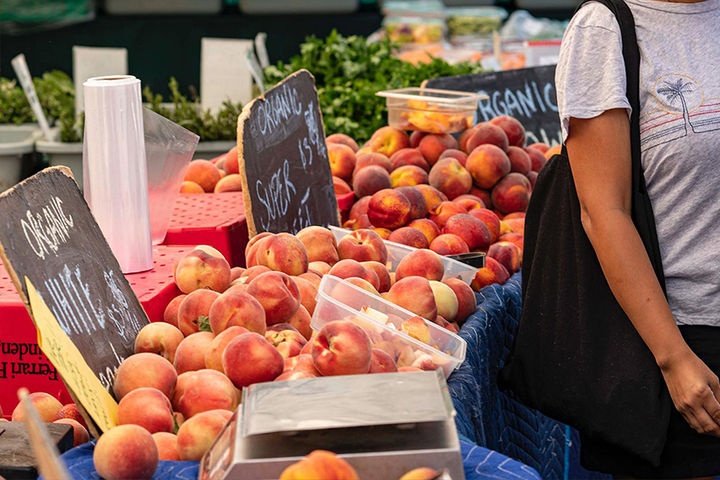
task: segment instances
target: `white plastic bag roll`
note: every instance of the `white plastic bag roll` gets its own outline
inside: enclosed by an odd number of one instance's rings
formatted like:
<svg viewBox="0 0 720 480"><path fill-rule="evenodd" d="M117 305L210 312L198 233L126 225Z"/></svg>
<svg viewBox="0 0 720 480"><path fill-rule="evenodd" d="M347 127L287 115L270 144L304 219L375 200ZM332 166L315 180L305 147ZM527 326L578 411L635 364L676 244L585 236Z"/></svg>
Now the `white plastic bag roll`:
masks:
<svg viewBox="0 0 720 480"><path fill-rule="evenodd" d="M143 122L140 80L132 76L91 77L83 85L85 112L84 155L84 195L96 220L118 261L124 274L150 270L153 264L148 198L148 187Z"/></svg>

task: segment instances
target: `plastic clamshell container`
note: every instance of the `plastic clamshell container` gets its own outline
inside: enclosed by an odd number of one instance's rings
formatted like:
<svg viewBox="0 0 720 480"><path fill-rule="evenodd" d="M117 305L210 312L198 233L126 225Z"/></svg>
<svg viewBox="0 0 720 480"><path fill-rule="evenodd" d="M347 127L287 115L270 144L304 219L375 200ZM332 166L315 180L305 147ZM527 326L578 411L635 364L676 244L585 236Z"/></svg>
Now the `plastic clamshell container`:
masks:
<svg viewBox="0 0 720 480"><path fill-rule="evenodd" d="M443 280L447 280L451 278L458 278L468 284L471 283L478 269L476 268L445 256L441 256L445 267L445 271ZM388 268L392 271L396 270L401 260L410 253L418 249L397 243L384 240L388 253ZM340 241L341 238L351 233L352 231L333 226L329 227L335 237L336 241Z"/></svg>
<svg viewBox="0 0 720 480"><path fill-rule="evenodd" d="M23 125L0 125L0 192L5 190L11 187L20 181L22 169L22 155L33 152L35 141L41 134L40 128L33 124L25 124Z"/></svg>
<svg viewBox="0 0 720 480"><path fill-rule="evenodd" d="M402 323L409 318L418 316L413 313L332 275L325 275L320 284L316 298L317 302L310 326L316 331L328 323L337 320L350 320L362 328L368 333L374 348L379 348L387 352L395 359L401 356L405 358L408 366L416 359L425 354L429 355L436 366L442 369L446 379L465 358L467 345L464 339L442 327L425 319L425 323L429 327L431 344L424 343L408 335L400 330Z"/></svg>
<svg viewBox="0 0 720 480"><path fill-rule="evenodd" d="M487 97L473 93L447 90L411 87L407 88L376 92L377 96L385 97L388 111L388 122L390 126L405 130L416 130L431 133L442 134L459 132L467 129L473 125L478 101Z"/></svg>
<svg viewBox="0 0 720 480"><path fill-rule="evenodd" d="M492 34L492 32L499 29L503 21L508 15L506 10L499 7L488 6L486 7L463 7L447 8L445 12L448 31L451 36L482 35Z"/></svg>

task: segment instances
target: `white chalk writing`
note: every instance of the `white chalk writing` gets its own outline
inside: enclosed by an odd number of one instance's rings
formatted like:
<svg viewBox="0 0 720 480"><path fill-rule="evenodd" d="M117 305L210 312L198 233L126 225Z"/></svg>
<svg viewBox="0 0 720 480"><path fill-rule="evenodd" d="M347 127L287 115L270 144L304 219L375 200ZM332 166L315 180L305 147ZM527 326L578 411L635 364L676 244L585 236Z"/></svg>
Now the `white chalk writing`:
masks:
<svg viewBox="0 0 720 480"><path fill-rule="evenodd" d="M558 112L558 107L554 104L555 91L552 83L547 83L540 88L535 81L525 82L524 88L497 90L490 93L482 89L479 93L486 95L490 98L478 101L478 109L485 122L497 116L506 115L529 118L538 112Z"/></svg>
<svg viewBox="0 0 720 480"><path fill-rule="evenodd" d="M43 260L51 252L56 254L60 245L68 241L70 237L70 229L75 225L72 216L65 215L62 206L62 201L57 197L53 197L50 201L48 206L42 208L42 211L34 213L28 210L25 218L20 220L21 227L28 243L35 254Z"/></svg>
<svg viewBox="0 0 720 480"><path fill-rule="evenodd" d="M292 115L300 115L302 111L302 105L299 101L296 89L284 85L268 96L265 102L259 102L257 111L255 117L259 132L264 135L271 133L289 119Z"/></svg>

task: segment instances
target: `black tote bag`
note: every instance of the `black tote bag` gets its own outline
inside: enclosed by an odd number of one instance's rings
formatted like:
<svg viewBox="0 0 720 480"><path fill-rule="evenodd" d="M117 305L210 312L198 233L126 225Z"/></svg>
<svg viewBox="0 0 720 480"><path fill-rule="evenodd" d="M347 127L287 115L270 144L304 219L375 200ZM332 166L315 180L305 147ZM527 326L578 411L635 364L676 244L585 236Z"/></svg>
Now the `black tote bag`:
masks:
<svg viewBox="0 0 720 480"><path fill-rule="evenodd" d="M512 390L524 403L576 428L582 433L622 448L657 466L666 439L671 403L664 381L651 353L615 299L607 283L594 250L581 224L580 207L566 150L563 146L562 153L551 158L538 176L525 221L522 292L523 309L513 349L500 376L500 388ZM601 0L615 15L621 28L627 79L627 95L631 106L632 196L632 218L643 241L658 278L664 290L664 278L654 218L641 167L639 124L639 70L640 58L632 14L623 0Z"/></svg>

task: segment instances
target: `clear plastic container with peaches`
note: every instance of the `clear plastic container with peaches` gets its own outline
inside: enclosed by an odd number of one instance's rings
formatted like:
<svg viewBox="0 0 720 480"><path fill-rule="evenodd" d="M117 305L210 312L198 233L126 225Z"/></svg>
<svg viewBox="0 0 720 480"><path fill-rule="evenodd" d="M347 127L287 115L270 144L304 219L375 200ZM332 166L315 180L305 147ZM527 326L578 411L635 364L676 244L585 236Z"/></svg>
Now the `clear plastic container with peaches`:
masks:
<svg viewBox="0 0 720 480"><path fill-rule="evenodd" d="M453 278L457 278L470 285L478 269L477 268L445 256L441 257L445 267L443 281ZM390 271L394 272L402 259L410 253L418 249L409 246L385 240L383 240L387 249L388 255L387 266ZM337 242L352 231L333 226L329 226Z"/></svg>
<svg viewBox="0 0 720 480"><path fill-rule="evenodd" d="M466 130L473 125L478 101L488 97L479 94L459 91L411 87L393 90L380 91L375 94L386 98L386 104L388 111L388 122L389 126L405 130L415 130L430 133L441 134L454 133Z"/></svg>
<svg viewBox="0 0 720 480"><path fill-rule="evenodd" d="M447 378L465 358L467 346L465 340L450 331L363 289L332 275L325 275L320 284L316 298L317 303L311 322L313 330L319 330L328 323L337 320L350 320L365 330L369 337L374 348L382 349L392 357L398 368L413 367L423 370L434 370L440 367Z"/></svg>

